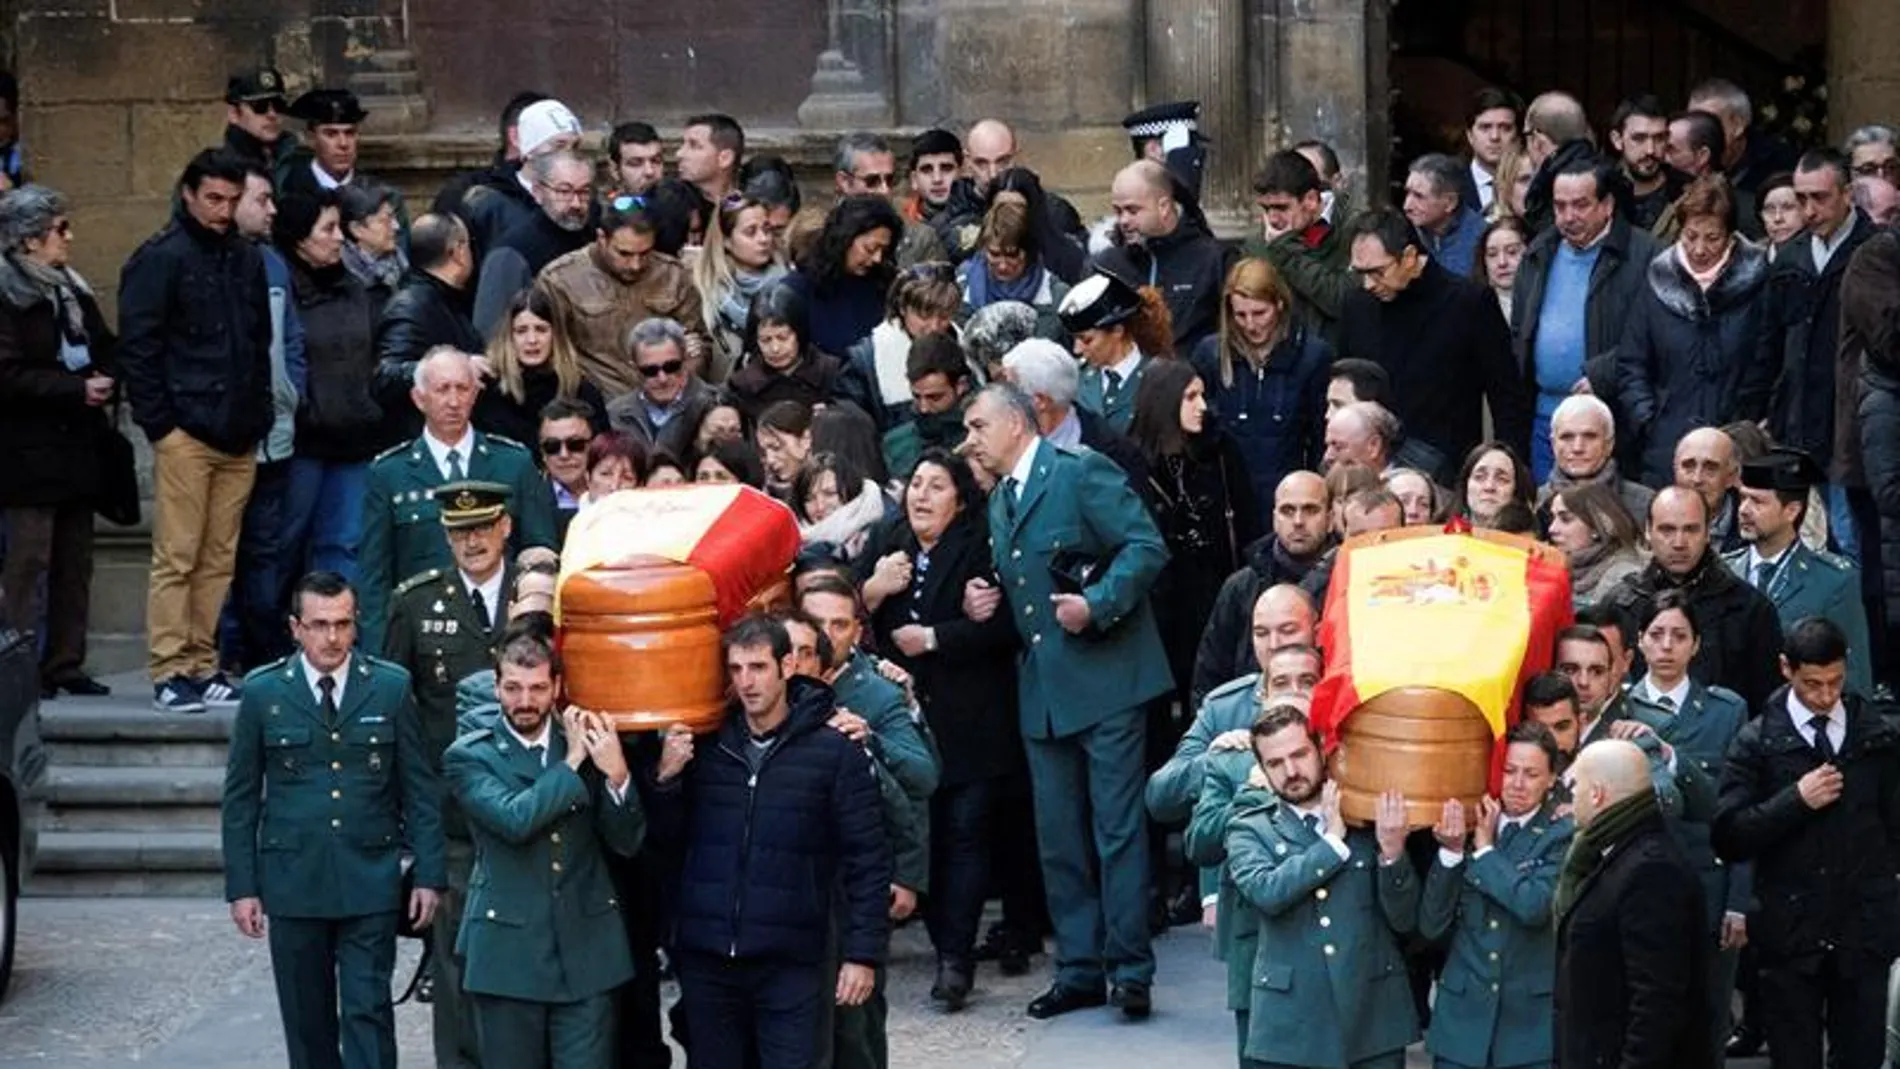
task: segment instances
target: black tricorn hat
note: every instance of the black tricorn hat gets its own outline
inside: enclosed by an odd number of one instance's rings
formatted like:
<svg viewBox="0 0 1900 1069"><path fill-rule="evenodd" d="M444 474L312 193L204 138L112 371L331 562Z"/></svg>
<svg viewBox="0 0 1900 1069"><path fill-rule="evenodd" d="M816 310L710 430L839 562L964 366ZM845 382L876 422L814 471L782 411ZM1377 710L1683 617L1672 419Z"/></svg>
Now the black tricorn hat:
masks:
<svg viewBox="0 0 1900 1069"><path fill-rule="evenodd" d="M359 125L368 115L354 93L346 89L313 89L299 96L290 106L289 113L313 126L324 125Z"/></svg>

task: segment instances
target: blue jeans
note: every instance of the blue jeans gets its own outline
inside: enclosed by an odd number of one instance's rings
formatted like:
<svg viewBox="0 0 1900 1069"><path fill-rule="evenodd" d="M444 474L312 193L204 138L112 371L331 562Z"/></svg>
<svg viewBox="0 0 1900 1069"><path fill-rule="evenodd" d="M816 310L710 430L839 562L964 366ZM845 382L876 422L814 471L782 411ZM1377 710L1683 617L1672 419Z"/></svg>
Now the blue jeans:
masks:
<svg viewBox="0 0 1900 1069"><path fill-rule="evenodd" d="M250 669L287 654L292 645L288 630L286 597L291 581L293 543L286 538L286 505L291 478L289 461L258 465L252 490L244 510L229 593L219 620L218 644L223 664Z"/></svg>
<svg viewBox="0 0 1900 1069"><path fill-rule="evenodd" d="M364 496L367 491L367 463L332 461L303 457L292 458L286 521L291 546L301 547L291 570L334 571L353 584L357 577L357 554L363 532Z"/></svg>

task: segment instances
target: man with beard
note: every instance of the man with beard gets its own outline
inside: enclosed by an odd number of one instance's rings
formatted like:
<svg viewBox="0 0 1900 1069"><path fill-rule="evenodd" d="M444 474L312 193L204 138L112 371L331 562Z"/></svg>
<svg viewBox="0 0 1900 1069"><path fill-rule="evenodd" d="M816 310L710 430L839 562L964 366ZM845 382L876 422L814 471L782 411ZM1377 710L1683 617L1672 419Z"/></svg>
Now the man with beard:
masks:
<svg viewBox="0 0 1900 1069"><path fill-rule="evenodd" d="M1631 192L1629 203L1622 207L1622 213L1632 226L1644 232L1653 227L1664 211L1679 196L1683 182L1680 175L1666 167L1664 160L1669 134L1668 111L1654 94L1643 93L1624 99L1617 107L1608 125L1608 138Z"/></svg>
<svg viewBox="0 0 1900 1069"><path fill-rule="evenodd" d="M1550 1064L1553 1054L1551 976L1555 965L1556 938L1549 916L1559 872L1574 829L1569 819L1549 803L1562 755L1551 730L1533 721L1515 724L1506 735L1500 795L1482 797L1472 814L1456 799L1447 800L1433 832L1439 847L1424 886L1417 931L1425 939L1449 944L1425 1046L1443 1066L1530 1066Z"/></svg>
<svg viewBox="0 0 1900 1069"><path fill-rule="evenodd" d="M473 314L474 325L483 337L490 337L514 295L532 284L541 269L564 254L586 247L593 232L589 224L598 216L594 193L595 170L591 162L572 151L562 150L532 158L523 163L522 174L530 182L534 200L540 210L512 226L487 249L481 263Z"/></svg>
<svg viewBox="0 0 1900 1069"><path fill-rule="evenodd" d="M1351 1066L1355 1069L1401 1069L1405 1047L1419 1035L1398 937L1415 928L1422 883L1405 855L1405 799L1393 790L1377 799L1375 829L1348 829L1340 811L1340 786L1328 778L1320 738L1299 710L1275 708L1256 721L1250 731L1258 769L1231 804L1225 839L1229 871L1243 910L1259 933L1242 1064Z"/></svg>
<svg viewBox="0 0 1900 1069"><path fill-rule="evenodd" d="M1235 253L1209 233L1192 189L1183 178L1153 160L1141 160L1120 170L1111 186L1111 202L1115 213L1118 245L1139 247L1147 256L1135 258L1147 267L1146 277L1123 281L1159 290L1171 313L1176 352L1185 354L1218 329L1222 289L1227 271Z"/></svg>
<svg viewBox="0 0 1900 1069"><path fill-rule="evenodd" d="M1243 674L1249 665L1256 663L1248 622L1268 589L1283 584L1296 584L1306 578L1333 543L1328 524L1332 503L1324 479L1310 471L1295 471L1284 477L1275 491L1271 533L1247 548L1247 564L1227 578L1219 591L1202 634L1194 666L1191 695L1197 706L1215 689ZM1306 609L1312 613L1310 598Z"/></svg>
<svg viewBox="0 0 1900 1069"><path fill-rule="evenodd" d="M1679 588L1687 592L1695 617L1705 628L1690 673L1705 684L1726 687L1740 695L1752 710L1759 710L1774 688L1774 655L1780 643L1781 627L1773 606L1763 595L1736 577L1711 548L1705 499L1693 490L1673 486L1658 493L1648 517L1647 540L1653 554L1650 566L1626 579L1604 599L1633 621L1646 618L1648 605L1662 589Z"/></svg>
<svg viewBox="0 0 1900 1069"><path fill-rule="evenodd" d="M962 416L971 385L972 373L956 337L948 333L929 333L915 339L906 358L906 372L915 416L892 427L883 436L882 449L888 472L893 479L907 481L919 458L927 450L935 448L955 450L964 439Z"/></svg>
<svg viewBox="0 0 1900 1069"><path fill-rule="evenodd" d="M669 319L680 326L684 339L674 357L682 366L669 377L682 384L690 373L687 357L708 347L698 291L688 270L674 257L655 249L658 221L641 199L622 195L604 207L592 241L549 262L539 273L539 284L547 293L553 306L557 336L565 335L579 359L582 372L610 402L641 389L645 379L629 338L633 327L650 319Z"/></svg>
<svg viewBox="0 0 1900 1069"><path fill-rule="evenodd" d="M1566 1065L1668 1066L1672 1069L1713 1069L1719 1060L1710 1042L1706 990L1708 948L1703 929L1703 895L1695 874L1663 822L1642 752L1627 742L1608 738L1585 748L1573 768L1577 834L1558 879L1554 902L1558 963L1555 995L1557 1064Z"/></svg>
<svg viewBox="0 0 1900 1069"><path fill-rule="evenodd" d="M601 716L569 705L555 718L561 680L560 660L550 641L521 633L498 651L496 691L502 715L456 741L442 759L445 778L480 849L457 947L467 964L463 979L480 1031L486 1065L594 1069L607 1065L614 1038L614 990L633 976L634 966L605 855L633 858L644 839L645 821L618 734Z"/></svg>

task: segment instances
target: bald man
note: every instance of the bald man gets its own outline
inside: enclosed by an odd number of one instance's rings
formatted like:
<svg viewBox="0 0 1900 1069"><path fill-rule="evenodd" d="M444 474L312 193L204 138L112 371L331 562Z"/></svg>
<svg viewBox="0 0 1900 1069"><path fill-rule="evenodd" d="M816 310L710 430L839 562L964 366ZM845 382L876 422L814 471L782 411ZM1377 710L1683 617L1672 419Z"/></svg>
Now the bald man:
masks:
<svg viewBox="0 0 1900 1069"><path fill-rule="evenodd" d="M965 176L952 191L952 205L969 204L975 206L978 223L989 200L992 185L1003 172L1023 165L1018 157L1019 141L1016 132L1004 121L987 117L973 124L964 136ZM1078 212L1069 200L1045 189L1045 204L1049 213L1049 222L1060 232L1082 243L1086 240L1087 230Z"/></svg>
<svg viewBox="0 0 1900 1069"><path fill-rule="evenodd" d="M1595 156L1594 135L1584 107L1574 96L1552 90L1535 97L1525 111L1523 145L1534 170L1525 198L1526 219L1533 234L1552 230L1554 222L1554 178L1566 164Z"/></svg>
<svg viewBox="0 0 1900 1069"><path fill-rule="evenodd" d="M1720 1063L1713 1043L1705 992L1710 941L1706 938L1701 883L1664 824L1643 752L1629 741L1608 738L1586 746L1572 768L1577 836L1560 876L1553 908L1558 937L1558 967L1555 998L1557 1063L1563 1065L1608 1065L1711 1069Z"/></svg>
<svg viewBox="0 0 1900 1069"><path fill-rule="evenodd" d="M1702 497L1710 516L1710 535L1719 552L1730 552L1742 546L1737 516L1740 467L1734 441L1722 430L1710 426L1688 431L1676 444L1672 459L1673 485L1692 490Z"/></svg>
<svg viewBox="0 0 1900 1069"><path fill-rule="evenodd" d="M1284 476L1275 491L1272 520L1273 532L1247 548L1247 564L1228 577L1219 591L1202 634L1193 672L1191 696L1196 708L1216 688L1252 670L1255 664L1249 620L1263 593L1277 584L1299 584L1334 544L1328 523L1332 502L1323 480L1311 471L1297 471Z"/></svg>
<svg viewBox="0 0 1900 1069"><path fill-rule="evenodd" d="M1237 254L1205 229L1205 222L1187 189L1159 163L1143 159L1121 169L1111 186L1111 203L1116 223L1115 243L1122 246L1137 246L1146 256L1135 256L1136 263L1147 265L1146 277L1126 280L1158 289L1170 311L1177 354L1188 355L1201 340L1217 331L1220 319L1220 296L1228 268Z"/></svg>

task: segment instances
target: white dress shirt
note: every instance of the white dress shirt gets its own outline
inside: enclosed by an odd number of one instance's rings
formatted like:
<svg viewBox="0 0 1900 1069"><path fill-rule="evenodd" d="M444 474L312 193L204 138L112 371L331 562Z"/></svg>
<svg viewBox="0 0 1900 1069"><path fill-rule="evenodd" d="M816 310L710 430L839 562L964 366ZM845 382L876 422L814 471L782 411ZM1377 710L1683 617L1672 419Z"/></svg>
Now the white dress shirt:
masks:
<svg viewBox="0 0 1900 1069"><path fill-rule="evenodd" d="M1343 839L1326 831L1326 821L1319 804L1316 802L1309 807L1293 806L1292 808L1302 821L1314 827L1316 834L1334 850L1342 860L1350 859L1350 847Z"/></svg>
<svg viewBox="0 0 1900 1069"><path fill-rule="evenodd" d="M340 179L331 177L313 158L310 164L310 169L320 189L328 191L333 191L350 182L354 174L353 170Z"/></svg>
<svg viewBox="0 0 1900 1069"><path fill-rule="evenodd" d="M1484 169L1475 159L1469 163L1470 173L1480 201L1480 212L1488 210L1494 201L1496 180L1495 175Z"/></svg>
<svg viewBox="0 0 1900 1069"><path fill-rule="evenodd" d="M1787 710L1797 731L1810 747L1814 746L1817 714L1799 701L1791 688L1786 699ZM1828 739L1834 753L1838 755L1844 745L1846 729L1844 706L1838 702L1827 714Z"/></svg>
<svg viewBox="0 0 1900 1069"><path fill-rule="evenodd" d="M1014 487L1015 498L1019 503L1025 490L1027 481L1034 468L1035 459L1039 447L1037 443L1033 442L1024 450L1008 477L1015 480Z"/></svg>
<svg viewBox="0 0 1900 1069"><path fill-rule="evenodd" d="M538 747L539 762L543 769L548 767L554 720L553 715L544 720L538 733L532 738L524 736L515 730L507 715L498 718L507 733L529 752L534 753ZM631 774L617 788L611 782L607 783L609 794L617 805L624 805L626 793L631 784ZM569 745L579 745L571 740Z"/></svg>
<svg viewBox="0 0 1900 1069"><path fill-rule="evenodd" d="M1678 712L1686 706L1692 686L1692 681L1685 675L1674 688L1666 691L1662 690L1653 675L1646 675L1643 681L1643 686L1651 703L1661 705L1664 698L1669 699L1668 709L1673 712Z"/></svg>
<svg viewBox="0 0 1900 1069"><path fill-rule="evenodd" d="M1044 437L1050 444L1067 448L1074 448L1080 445L1082 430L1080 420L1072 404L1061 422Z"/></svg>
<svg viewBox="0 0 1900 1069"><path fill-rule="evenodd" d="M495 572L487 581L478 583L468 572L458 570L465 591L472 593L479 592L490 622L491 626L503 616L502 596L502 584L504 569L497 568Z"/></svg>
<svg viewBox="0 0 1900 1069"><path fill-rule="evenodd" d="M1128 354L1120 362L1104 370L1105 378L1107 372L1113 372L1117 377L1118 389L1128 386L1143 360L1143 354L1137 346L1131 349Z"/></svg>
<svg viewBox="0 0 1900 1069"><path fill-rule="evenodd" d="M425 428L422 437L444 479L452 478L447 456L450 449L456 450L464 478L468 477L474 445L474 431L471 427L466 429L460 441L452 443L445 443L438 440Z"/></svg>
<svg viewBox="0 0 1900 1069"><path fill-rule="evenodd" d="M1498 826L1493 842L1501 841L1507 828L1526 825L1536 811L1516 817L1500 814ZM1439 851L1440 864L1448 868L1456 867L1464 862L1465 855L1440 846ZM1470 854L1472 861L1481 858L1494 849L1495 845L1478 848Z"/></svg>
<svg viewBox="0 0 1900 1069"><path fill-rule="evenodd" d="M306 655L299 654L303 671L316 703L321 707L323 694L319 681L327 674L334 682L332 696L338 707L342 705L350 664L350 657L346 655L344 662L331 673L322 673L310 661Z"/></svg>

